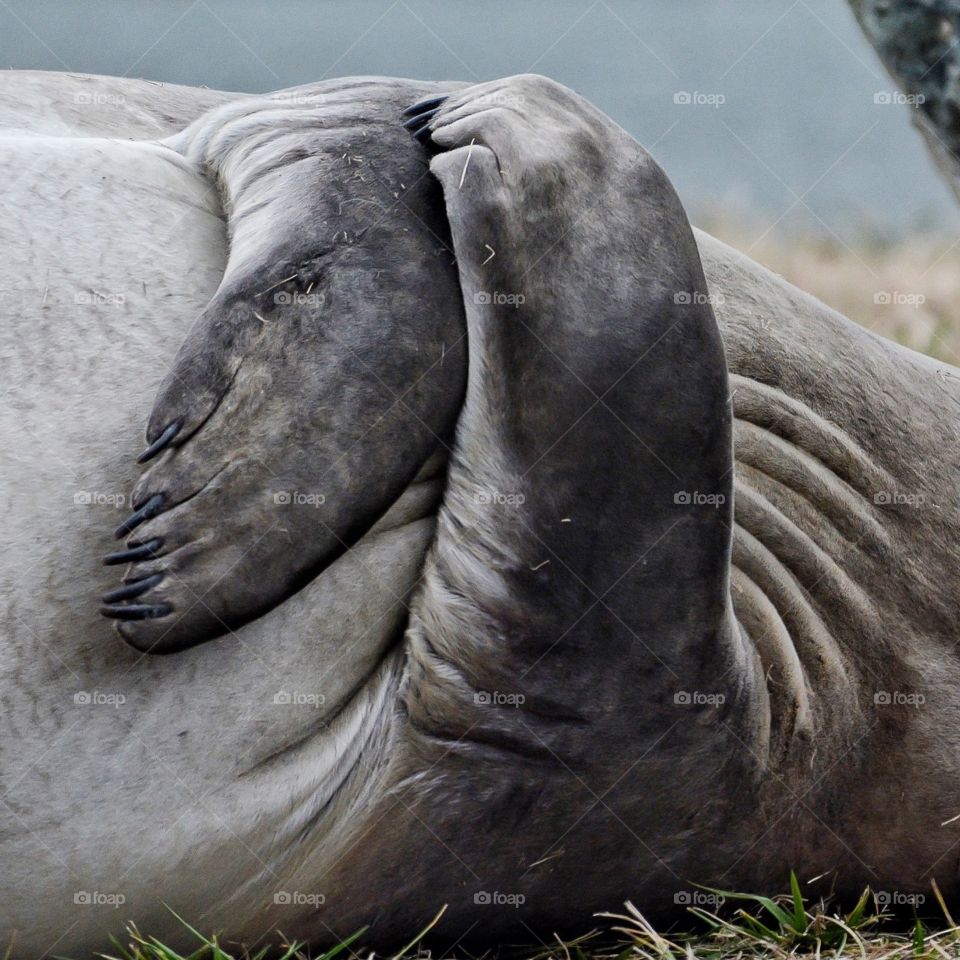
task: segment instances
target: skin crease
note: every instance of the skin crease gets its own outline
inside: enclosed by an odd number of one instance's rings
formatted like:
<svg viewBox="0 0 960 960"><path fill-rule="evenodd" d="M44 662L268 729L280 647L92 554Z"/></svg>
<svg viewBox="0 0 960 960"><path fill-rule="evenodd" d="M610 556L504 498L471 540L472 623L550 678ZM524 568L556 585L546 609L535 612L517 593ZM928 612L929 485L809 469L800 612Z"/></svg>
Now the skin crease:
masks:
<svg viewBox="0 0 960 960"><path fill-rule="evenodd" d="M848 896L873 889L956 893L955 790L958 772L956 610L959 372L874 337L704 233L693 233L664 174L626 133L567 88L530 75L475 86L369 79L335 81L265 100L101 78L5 73L0 80L4 141L1 285L15 307L0 336L6 383L0 480L7 520L2 599L0 936L18 933L16 955L89 953L130 917L159 938L183 938L162 902L200 926L253 940L274 929L323 944L374 921L367 943L396 944L449 903L436 942L506 940L586 929L593 913L631 899L652 917L668 917L690 882L779 890L790 868ZM98 563L141 472L133 461L159 387L192 323L230 282L269 268L259 259L288 241L290 220L265 217L247 244L228 189L256 172L252 139L282 129L296 142L298 117L366 110L373 130L393 131L410 102L450 94L428 120L432 146L396 138L397 163L429 162L454 259L413 259L427 282L459 287L459 307L426 342L458 326L467 336L448 382L424 406L456 431L416 448L352 535L358 545L313 570L297 593L276 588L270 552L257 585L267 612L236 630L165 657L146 656L118 640L92 600L114 577ZM270 448L278 409L298 410L297 383L279 379L276 409L236 404L231 437L282 466L287 447ZM216 522L258 522L283 506L224 482ZM77 108L76 87L123 95L123 106L101 119ZM267 333L248 358L271 377L281 357ZM177 134L210 109L227 111L200 136ZM225 427L212 419L182 446L183 455L210 428L209 450ZM299 155L287 154L284 189L296 191ZM292 512L282 522L308 529L316 519ZM216 526L198 503L193 530ZM330 404L331 431L350 417ZM356 314L390 325L399 314Z"/></svg>

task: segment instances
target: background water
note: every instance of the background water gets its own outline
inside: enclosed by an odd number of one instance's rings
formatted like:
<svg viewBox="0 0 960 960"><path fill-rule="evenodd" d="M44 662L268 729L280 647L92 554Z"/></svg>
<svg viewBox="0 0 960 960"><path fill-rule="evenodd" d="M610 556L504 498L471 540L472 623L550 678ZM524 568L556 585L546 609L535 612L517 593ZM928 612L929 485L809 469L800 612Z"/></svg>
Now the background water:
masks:
<svg viewBox="0 0 960 960"><path fill-rule="evenodd" d="M264 91L333 76L366 73L475 80L528 71L542 72L576 88L621 123L653 152L670 174L695 222L737 219L761 235L765 230L820 233L852 244L877 235L892 238L928 229L952 232L960 229L960 210L934 173L904 105L875 103L876 94L895 89L853 21L845 0L351 0L254 2L250 0L116 0L112 3L65 0L0 0L0 66L107 73L223 88ZM674 102L684 92L693 103Z"/></svg>

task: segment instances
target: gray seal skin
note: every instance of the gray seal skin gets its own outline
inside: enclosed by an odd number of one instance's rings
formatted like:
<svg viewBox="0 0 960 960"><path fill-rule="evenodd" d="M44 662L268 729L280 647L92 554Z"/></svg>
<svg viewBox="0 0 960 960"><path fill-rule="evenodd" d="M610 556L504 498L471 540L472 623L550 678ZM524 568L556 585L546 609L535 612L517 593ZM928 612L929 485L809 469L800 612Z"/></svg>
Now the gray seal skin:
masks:
<svg viewBox="0 0 960 960"><path fill-rule="evenodd" d="M91 478L132 479L133 462L101 435L122 423L98 379L53 378L66 396L90 398L71 418L54 420L63 442L13 446L8 479L12 547L19 552L5 634L3 770L13 770L0 811L0 899L23 956L93 950L123 918L70 898L77 891L123 891L125 915L162 937L184 939L162 902L199 924L252 942L275 928L322 945L373 922L366 943L396 946L447 904L437 941L508 942L580 931L628 897L652 918L669 919L695 883L768 892L783 888L789 869L849 898L863 889L957 894L958 662L956 653L960 372L873 336L690 225L664 173L633 139L577 94L543 77L521 76L474 86L366 79L334 82L265 98L229 100L182 133L157 143L6 141L6 162L24 170L37 217L11 239L10 288L25 275L23 236L64 234L42 216L65 174L30 180L61 155L110 177L113 203L156 202L127 226L156 259L161 289L209 248L203 274L181 285L203 313L176 357L167 341L187 326L168 296L147 302L139 351L96 333L111 314L81 304L69 317L85 334L45 357L124 376L134 416L147 410L151 343L189 377L213 370L182 395L165 379L147 437L162 448L136 487L150 494L216 467L205 450L235 451L301 483L350 435L351 408L379 411L378 378L360 376L349 408L324 392L339 370L308 354L318 345L349 365L342 338L295 340L300 330L343 320L299 299L255 301L265 323L252 328L245 300L211 314L225 285L275 277L263 251L297 249L284 267L330 241L274 213L247 240L228 199L258 180L253 148L304 119L303 143L352 110L395 147L397 165L425 161L443 196L423 184L415 212L456 255L434 255L411 221L414 280L460 289L450 317L368 307L360 267L339 300L404 350L406 323L422 324L427 345L467 336L452 370L413 411L456 427L435 456L421 436L398 450L402 478L369 476L359 460L332 494L361 497L362 515L343 523L356 545L338 555L331 535L315 553L266 549L243 627L212 640L239 602L212 582L233 508L250 524L276 512L311 538L322 525L274 502L259 472L216 480L219 513L194 497L141 523L134 535L183 529L198 545L193 565L110 605L174 603L174 613L123 622L124 637L139 649L179 653L148 658L115 643L82 598L100 525L24 490L57 491L49 450L92 457ZM269 397L239 384L232 416L196 422L235 358ZM47 407L49 389L20 375L13 382L9 432ZM125 693L123 709L74 711L66 702L77 685ZM276 196L295 196L301 155L282 142ZM313 424L285 365L295 352L295 371L328 414ZM188 590L217 604L208 620L175 617ZM11 344L28 347L36 295L12 319ZM162 216L182 195L184 263ZM327 696L313 712L289 702L316 678ZM81 227L103 195L93 186L73 199ZM311 191L358 199L335 177L331 187L306 174ZM317 446L275 443L285 422ZM63 516L55 550L35 535ZM377 241L402 254L405 240L388 230ZM293 211L333 209L313 194ZM393 469L374 443L370 463ZM216 171L216 197L202 184Z"/></svg>
<svg viewBox="0 0 960 960"><path fill-rule="evenodd" d="M186 338L163 384L146 432L150 444L139 462L154 460L133 491L133 513L116 528L127 547L108 556L108 564L131 563L122 586L104 595L104 614L118 620L120 633L139 650L167 654L235 628L293 593L358 539L400 494L438 444L448 441L462 397L465 348L461 301L437 184L427 173L425 156L396 120L409 89L362 83L313 94L303 91L287 104L265 99L256 108L227 106L206 116L171 144L217 184L227 216L230 254L220 286ZM288 497L318 502L294 524L278 522L270 502Z"/></svg>

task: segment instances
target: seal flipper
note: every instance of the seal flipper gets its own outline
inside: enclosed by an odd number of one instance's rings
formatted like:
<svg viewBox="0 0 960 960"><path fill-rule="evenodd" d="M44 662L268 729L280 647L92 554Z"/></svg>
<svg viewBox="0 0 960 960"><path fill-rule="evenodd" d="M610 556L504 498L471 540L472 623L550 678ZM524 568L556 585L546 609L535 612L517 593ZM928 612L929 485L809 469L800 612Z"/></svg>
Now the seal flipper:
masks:
<svg viewBox="0 0 960 960"><path fill-rule="evenodd" d="M463 397L465 369L463 308L438 186L427 172L421 151L396 121L400 109L426 85L387 85L375 95L317 99L306 107L269 105L272 136L238 143L225 136L224 156L205 160L224 184L232 251L222 286L189 334L159 392L147 433L146 468L133 493L134 514L118 531L131 539L108 562L132 561L121 588L106 596L104 611L127 641L143 651L170 653L202 642L256 617L288 596L353 543L395 500L438 443L449 436Z"/></svg>
<svg viewBox="0 0 960 960"><path fill-rule="evenodd" d="M733 465L729 392L725 359L692 231L670 182L645 150L606 116L567 88L539 76L522 76L478 85L452 95L426 124L436 151L430 168L442 183L465 303L469 343L468 384L436 537L411 618L406 703L413 726L443 740L445 750L468 750L472 741L559 759L572 769L599 772L596 764L622 760L596 742L627 742L641 755L676 725L673 740L692 739L686 757L705 751L703 726L685 721L673 697L688 690L723 690L721 721L753 708L765 686L748 682L754 661L732 617L729 598ZM475 691L507 691L523 707L496 710Z"/></svg>

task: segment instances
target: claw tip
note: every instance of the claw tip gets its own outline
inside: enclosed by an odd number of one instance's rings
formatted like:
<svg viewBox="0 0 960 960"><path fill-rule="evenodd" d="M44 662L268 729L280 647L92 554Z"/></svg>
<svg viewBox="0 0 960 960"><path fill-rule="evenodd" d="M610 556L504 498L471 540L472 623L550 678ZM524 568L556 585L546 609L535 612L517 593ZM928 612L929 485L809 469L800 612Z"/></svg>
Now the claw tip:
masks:
<svg viewBox="0 0 960 960"><path fill-rule="evenodd" d="M159 435L137 458L136 463L142 464L147 462L164 450L167 446L177 435L182 427L183 421L179 419L168 424Z"/></svg>

